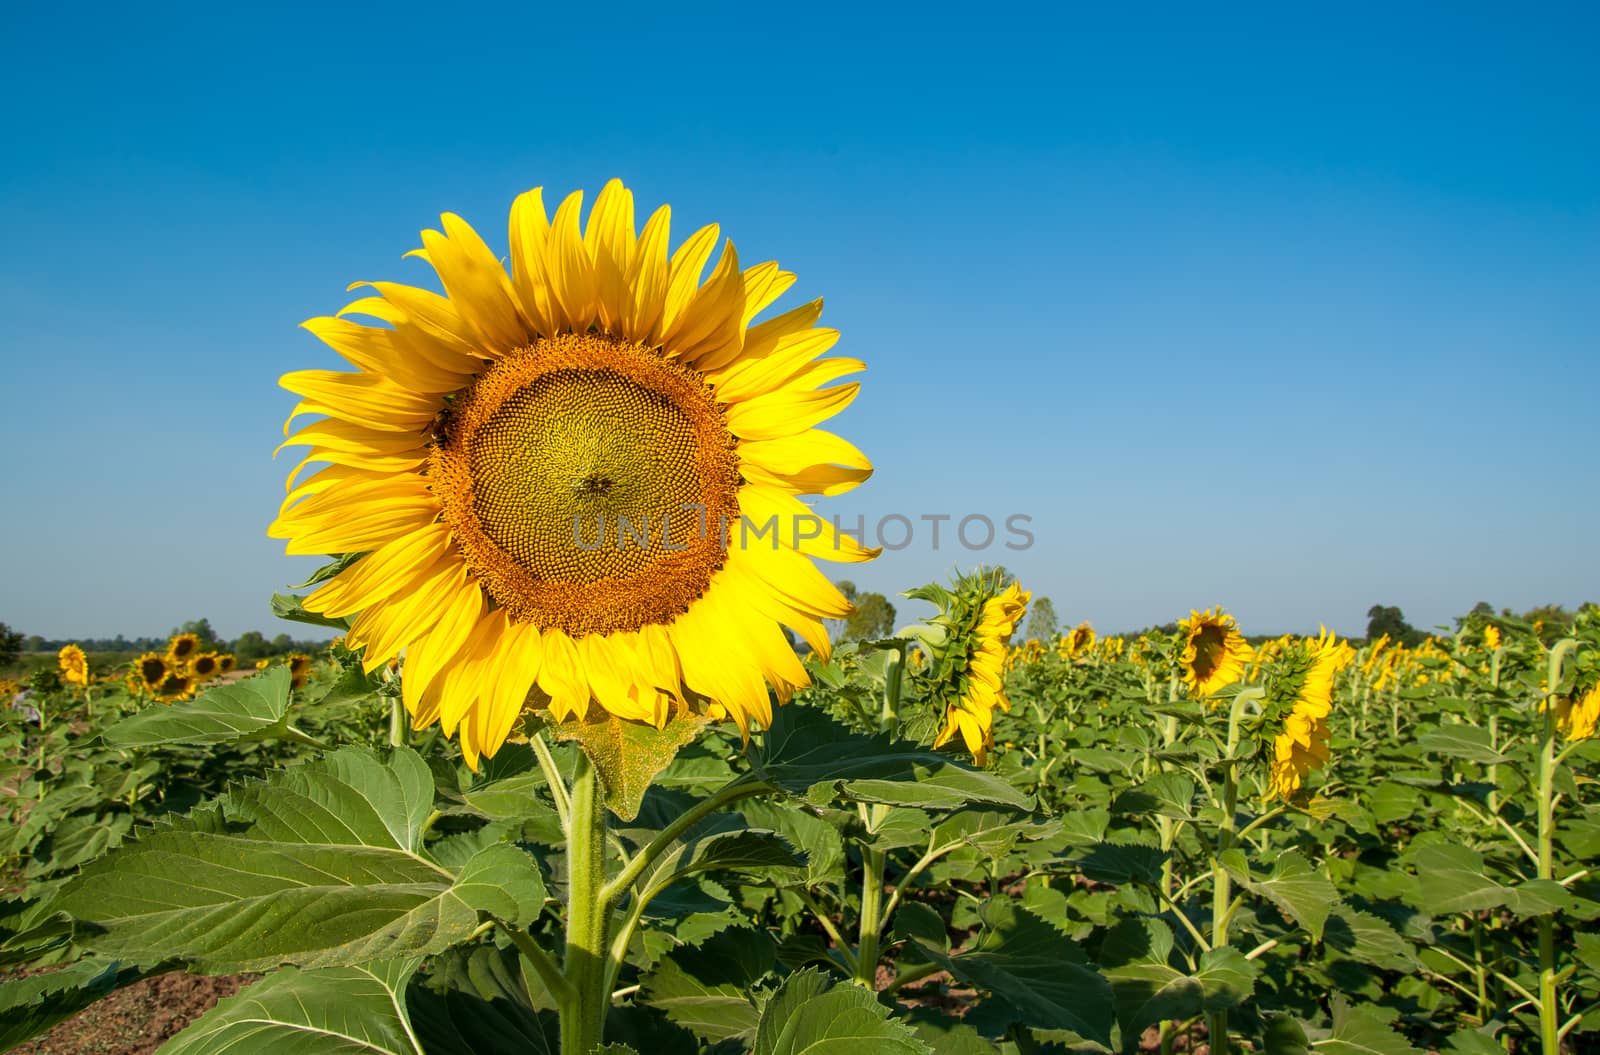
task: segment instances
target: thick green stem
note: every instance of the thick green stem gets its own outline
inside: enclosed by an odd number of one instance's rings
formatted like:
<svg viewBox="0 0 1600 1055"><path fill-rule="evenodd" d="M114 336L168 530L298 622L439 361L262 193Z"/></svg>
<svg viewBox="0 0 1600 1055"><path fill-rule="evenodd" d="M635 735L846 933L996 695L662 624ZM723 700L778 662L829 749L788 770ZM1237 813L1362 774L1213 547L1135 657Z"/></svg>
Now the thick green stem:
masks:
<svg viewBox="0 0 1600 1055"><path fill-rule="evenodd" d="M567 846L567 861L569 881L567 931L561 971L571 991L560 1003L561 1055L587 1055L602 1043L610 996L607 986L608 929L610 904L605 895L606 814L598 774L586 758L580 758L572 791Z"/></svg>
<svg viewBox="0 0 1600 1055"><path fill-rule="evenodd" d="M1537 852L1537 878L1544 880L1554 879L1553 856L1554 820L1554 775L1559 762L1555 747L1556 732L1555 696L1560 685L1563 661L1567 653L1576 647L1576 641L1566 639L1553 646L1548 660L1546 694L1543 700L1543 728L1538 771ZM1548 1055L1559 1055L1560 1047L1558 984L1553 913L1545 913L1538 918L1538 935L1540 968L1538 1005L1543 1051Z"/></svg>
<svg viewBox="0 0 1600 1055"><path fill-rule="evenodd" d="M389 723L389 744L393 749L406 745L408 726L408 716L401 698L396 697L391 700Z"/></svg>
<svg viewBox="0 0 1600 1055"><path fill-rule="evenodd" d="M1538 935L1540 966L1539 985L1539 1009L1543 1051L1555 1055L1559 1052L1559 1010L1557 994L1557 972L1553 913L1548 912L1538 917ZM1537 877L1543 880L1553 880L1553 788L1555 767L1554 746L1554 707L1547 707L1545 717L1545 733L1540 753L1537 849Z"/></svg>
<svg viewBox="0 0 1600 1055"><path fill-rule="evenodd" d="M1231 762L1225 772L1223 815L1213 862L1212 948L1221 949L1228 944L1228 926L1231 915L1231 877L1221 862L1221 853L1232 846L1235 813L1237 806L1237 788ZM1224 1055L1230 1050L1228 1038L1228 1015L1226 1010L1217 1010L1207 1015L1211 1052L1215 1055Z"/></svg>
<svg viewBox="0 0 1600 1055"><path fill-rule="evenodd" d="M876 984L876 970L880 949L880 933L884 922L882 918L885 857L883 852L870 846L863 846L863 874L857 950L856 981L872 989ZM874 832L888 810L885 806L861 807L870 832Z"/></svg>

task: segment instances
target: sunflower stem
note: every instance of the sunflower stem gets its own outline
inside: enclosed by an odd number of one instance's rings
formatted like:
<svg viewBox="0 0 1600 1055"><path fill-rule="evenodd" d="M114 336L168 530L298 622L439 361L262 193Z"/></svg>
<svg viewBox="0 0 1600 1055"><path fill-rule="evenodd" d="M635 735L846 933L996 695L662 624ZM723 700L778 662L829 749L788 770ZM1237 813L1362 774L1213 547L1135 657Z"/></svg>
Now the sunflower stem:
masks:
<svg viewBox="0 0 1600 1055"><path fill-rule="evenodd" d="M567 848L569 886L566 940L562 964L563 977L571 990L560 999L561 1055L587 1055L601 1044L611 994L606 990L610 901L606 898L605 852L607 819L598 774L585 755L580 757L572 788Z"/></svg>
<svg viewBox="0 0 1600 1055"><path fill-rule="evenodd" d="M1558 762L1555 748L1556 728L1555 695L1558 691L1564 657L1576 644L1569 639L1558 643L1550 653L1543 710L1543 733L1539 759L1537 830L1537 877L1542 880L1553 880L1554 792L1554 777ZM1537 1002L1543 1051L1550 1055L1559 1055L1560 1042L1557 964L1553 913L1538 916L1539 978L1539 998Z"/></svg>
<svg viewBox="0 0 1600 1055"><path fill-rule="evenodd" d="M401 698L396 697L391 700L389 722L389 745L393 748L398 748L405 745L407 740L407 715Z"/></svg>

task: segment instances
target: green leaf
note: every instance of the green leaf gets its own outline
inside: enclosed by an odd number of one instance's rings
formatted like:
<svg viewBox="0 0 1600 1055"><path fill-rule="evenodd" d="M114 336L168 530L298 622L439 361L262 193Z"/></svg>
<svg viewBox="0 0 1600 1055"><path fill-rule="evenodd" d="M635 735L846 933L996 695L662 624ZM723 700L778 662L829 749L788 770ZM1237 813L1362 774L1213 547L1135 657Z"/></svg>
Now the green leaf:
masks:
<svg viewBox="0 0 1600 1055"><path fill-rule="evenodd" d="M1294 1018L1286 1014L1274 1014L1266 1019L1262 1032L1265 1055L1310 1055L1311 1045L1304 1029Z"/></svg>
<svg viewBox="0 0 1600 1055"><path fill-rule="evenodd" d="M1113 806L1117 812L1144 815L1158 815L1183 820L1192 817L1192 807L1195 787L1191 778L1179 772L1163 772L1152 777L1136 787L1116 796Z"/></svg>
<svg viewBox="0 0 1600 1055"><path fill-rule="evenodd" d="M1170 961L1173 942L1170 929L1157 919L1127 919L1117 925L1106 937L1100 956L1101 968L1112 987L1125 1047L1135 1046L1144 1027L1163 1020L1184 1018L1237 1006L1252 993L1259 968L1231 945L1213 949L1202 955L1194 975L1175 968Z"/></svg>
<svg viewBox="0 0 1600 1055"><path fill-rule="evenodd" d="M1341 904L1333 909L1325 925L1324 939L1329 949L1336 950L1357 961L1387 970L1406 971L1416 970L1418 963L1411 945L1380 917Z"/></svg>
<svg viewBox="0 0 1600 1055"><path fill-rule="evenodd" d="M950 945L947 925L943 917L931 907L919 902L909 901L900 905L894 914L892 934L896 940L914 940L922 946L947 952Z"/></svg>
<svg viewBox="0 0 1600 1055"><path fill-rule="evenodd" d="M332 628L347 631L352 621L349 617L332 618L308 611L303 606L304 597L300 595L279 593L273 593L270 604L273 615L278 618L301 623Z"/></svg>
<svg viewBox="0 0 1600 1055"><path fill-rule="evenodd" d="M1415 745L1423 751L1439 754L1481 764L1504 764L1513 760L1497 751L1492 746L1488 730L1465 724L1447 725L1425 733L1416 738Z"/></svg>
<svg viewBox="0 0 1600 1055"><path fill-rule="evenodd" d="M608 714L600 720L562 723L553 727L554 736L563 741L576 741L600 774L608 808L625 822L637 817L642 800L653 779L671 763L679 750L697 737L707 723L706 719L692 716L675 718L659 729L647 723L622 720Z"/></svg>
<svg viewBox="0 0 1600 1055"><path fill-rule="evenodd" d="M528 988L546 997L536 978L514 950L483 944L472 947L457 947L434 959L429 976L413 980L405 996L414 1029L427 1055L480 1055L491 1052L515 1052L530 1055L558 1055L560 1026L554 1010L536 1010L529 1001Z"/></svg>
<svg viewBox="0 0 1600 1055"><path fill-rule="evenodd" d="M0 1050L5 1050L49 1029L118 988L137 979L141 974L115 961L85 959L58 970L0 981Z"/></svg>
<svg viewBox="0 0 1600 1055"><path fill-rule="evenodd" d="M290 695L290 671L282 665L231 684L217 686L190 700L145 709L108 727L103 734L106 742L118 747L145 747L168 744L206 745L224 743L266 734L281 722L287 712Z"/></svg>
<svg viewBox="0 0 1600 1055"><path fill-rule="evenodd" d="M1010 899L998 898L987 901L979 912L985 928L973 949L955 956L916 942L907 943L923 956L968 984L994 993L1014 1009L1023 1024L1036 1029L1069 1030L1109 1048L1113 1018L1111 985L1087 965L1078 945L1034 913L1019 908Z"/></svg>
<svg viewBox="0 0 1600 1055"><path fill-rule="evenodd" d="M222 800L229 818L255 821L244 833L161 828L86 867L64 890L53 907L101 930L81 936L85 945L146 964L177 957L217 973L264 969L286 962L308 967L351 966L375 960L434 954L469 936L484 912L523 921L537 917L546 895L535 860L511 844L493 844L478 852L457 874L420 856L418 844L430 804L431 783L424 763L409 749L398 750L387 766L366 750L346 748L316 762L273 773L267 781L244 785Z"/></svg>
<svg viewBox="0 0 1600 1055"><path fill-rule="evenodd" d="M773 832L744 828L737 816L721 815L699 825L690 836L670 846L652 865L640 882L640 896L647 902L672 883L690 875L721 871L758 875L774 869L800 868L804 862Z"/></svg>
<svg viewBox="0 0 1600 1055"><path fill-rule="evenodd" d="M759 775L780 788L820 805L838 797L861 802L903 806L949 808L980 803L1031 809L1032 801L999 776L961 765L952 758L882 734L869 736L854 733L817 709L793 705L775 709L772 725L763 736L754 759Z"/></svg>
<svg viewBox="0 0 1600 1055"><path fill-rule="evenodd" d="M404 996L405 986L420 962L414 958L358 966L302 970L290 967L274 972L207 1012L160 1048L157 1055L374 1055L416 1055Z"/></svg>
<svg viewBox="0 0 1600 1055"><path fill-rule="evenodd" d="M777 945L766 931L738 926L718 932L696 946L681 946L666 954L642 984L643 1002L664 1012L670 1020L712 1043L735 1037L747 1040L754 1034L758 1020L758 1010L748 994L776 968Z"/></svg>
<svg viewBox="0 0 1600 1055"><path fill-rule="evenodd" d="M1505 1050L1492 1034L1476 1030L1461 1029L1452 1034L1443 1050L1454 1055L1505 1055Z"/></svg>
<svg viewBox="0 0 1600 1055"><path fill-rule="evenodd" d="M683 967L669 954L642 983L642 998L645 1003L664 1012L670 1020L712 1043L731 1038L745 1039L754 1035L759 1019L758 1011L746 994L746 988L731 982L709 982L696 977Z"/></svg>
<svg viewBox="0 0 1600 1055"><path fill-rule="evenodd" d="M1141 842L1101 842L1071 860L1085 877L1096 882L1120 884L1136 881L1152 884L1160 880L1162 866L1169 855L1157 846Z"/></svg>
<svg viewBox="0 0 1600 1055"><path fill-rule="evenodd" d="M1486 874L1482 855L1467 847L1449 843L1431 843L1413 849L1406 856L1407 863L1415 869L1417 876L1416 890L1411 902L1415 907L1434 914L1469 912L1504 906L1512 896L1508 890Z"/></svg>
<svg viewBox="0 0 1600 1055"><path fill-rule="evenodd" d="M830 987L830 980L819 971L808 969L791 975L766 1004L759 1018L752 1055L894 1055L931 1055L931 1050L903 1023L889 1019L889 1012L868 989L848 983Z"/></svg>
<svg viewBox="0 0 1600 1055"><path fill-rule="evenodd" d="M806 856L804 867L779 877L782 882L797 882L809 888L844 881L845 851L842 835L835 826L790 802L782 804L754 799L737 807L753 828L773 830Z"/></svg>
<svg viewBox="0 0 1600 1055"><path fill-rule="evenodd" d="M1409 1044L1404 1037L1392 1030L1387 1023L1366 1006L1351 1006L1341 996L1335 995L1332 1002L1333 1030L1329 1038L1313 1042L1312 1047L1318 1055L1424 1055L1421 1050Z"/></svg>
<svg viewBox="0 0 1600 1055"><path fill-rule="evenodd" d="M1324 926L1332 908L1339 900L1332 882L1299 853L1290 851L1278 856L1271 875L1263 879L1253 877L1247 872L1235 871L1238 857L1228 859L1236 866L1229 868L1248 889L1267 898L1286 916L1296 921L1317 941L1321 940Z"/></svg>

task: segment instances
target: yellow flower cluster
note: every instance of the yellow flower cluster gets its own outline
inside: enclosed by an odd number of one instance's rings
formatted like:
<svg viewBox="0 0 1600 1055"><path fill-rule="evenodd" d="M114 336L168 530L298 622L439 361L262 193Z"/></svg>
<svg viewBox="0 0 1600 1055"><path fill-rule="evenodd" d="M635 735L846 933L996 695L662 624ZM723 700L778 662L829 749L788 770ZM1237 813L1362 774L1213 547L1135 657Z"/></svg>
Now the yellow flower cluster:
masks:
<svg viewBox="0 0 1600 1055"><path fill-rule="evenodd" d="M201 643L195 634L181 633L170 638L166 653L147 652L137 658L125 681L131 693L149 695L159 702L169 703L192 698L200 685L234 669L237 660L233 654L214 651L200 652Z"/></svg>

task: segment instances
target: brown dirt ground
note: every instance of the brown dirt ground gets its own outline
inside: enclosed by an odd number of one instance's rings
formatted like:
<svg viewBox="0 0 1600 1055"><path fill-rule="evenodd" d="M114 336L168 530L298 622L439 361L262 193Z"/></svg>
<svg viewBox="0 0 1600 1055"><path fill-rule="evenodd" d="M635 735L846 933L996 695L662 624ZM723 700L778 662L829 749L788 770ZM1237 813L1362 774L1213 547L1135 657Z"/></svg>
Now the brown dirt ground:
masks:
<svg viewBox="0 0 1600 1055"><path fill-rule="evenodd" d="M151 1055L164 1042L221 1000L236 993L257 976L204 977L175 972L145 979L120 989L45 1033L11 1050L13 1055Z"/></svg>

